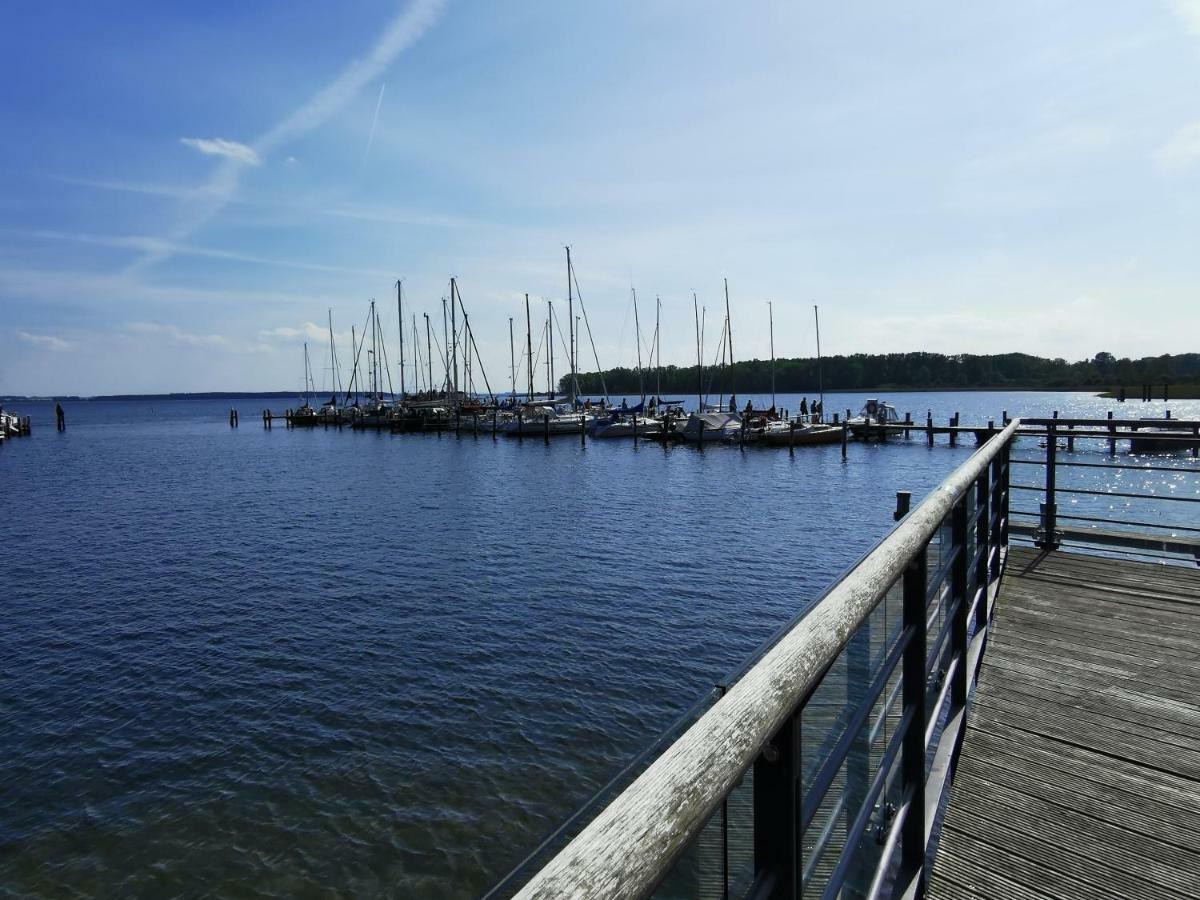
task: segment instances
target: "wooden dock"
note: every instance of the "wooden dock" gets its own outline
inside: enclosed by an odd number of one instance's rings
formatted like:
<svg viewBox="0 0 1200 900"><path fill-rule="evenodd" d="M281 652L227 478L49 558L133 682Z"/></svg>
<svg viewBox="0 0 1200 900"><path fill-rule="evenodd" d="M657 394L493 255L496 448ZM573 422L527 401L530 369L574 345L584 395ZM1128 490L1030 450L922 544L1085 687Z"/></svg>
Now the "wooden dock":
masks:
<svg viewBox="0 0 1200 900"><path fill-rule="evenodd" d="M965 737L926 894L927 898L1147 898L1200 896L1200 584L1198 570L1076 554L1012 548L998 601L977 693L969 709Z"/></svg>

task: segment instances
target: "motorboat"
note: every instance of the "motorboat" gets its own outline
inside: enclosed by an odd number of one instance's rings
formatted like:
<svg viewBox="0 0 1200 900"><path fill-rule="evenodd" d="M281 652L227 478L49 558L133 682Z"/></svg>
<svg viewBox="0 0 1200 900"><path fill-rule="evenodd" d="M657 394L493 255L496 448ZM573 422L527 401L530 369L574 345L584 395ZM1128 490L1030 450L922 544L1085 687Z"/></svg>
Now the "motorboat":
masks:
<svg viewBox="0 0 1200 900"><path fill-rule="evenodd" d="M847 425L856 438L863 439L882 437L900 430L903 423L895 407L885 401L868 398L858 415L847 420Z"/></svg>

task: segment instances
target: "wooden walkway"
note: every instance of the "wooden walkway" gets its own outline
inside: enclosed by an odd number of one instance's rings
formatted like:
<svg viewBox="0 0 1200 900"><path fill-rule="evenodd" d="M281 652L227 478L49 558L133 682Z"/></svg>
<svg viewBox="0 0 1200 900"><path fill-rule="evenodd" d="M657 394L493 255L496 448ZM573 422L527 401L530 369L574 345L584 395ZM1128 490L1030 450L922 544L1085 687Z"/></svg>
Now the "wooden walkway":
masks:
<svg viewBox="0 0 1200 900"><path fill-rule="evenodd" d="M987 648L926 896L930 898L1108 898L1150 900L1166 897L1200 898L1200 570L1129 562L1060 551L1044 555L1033 549L1011 550Z"/></svg>

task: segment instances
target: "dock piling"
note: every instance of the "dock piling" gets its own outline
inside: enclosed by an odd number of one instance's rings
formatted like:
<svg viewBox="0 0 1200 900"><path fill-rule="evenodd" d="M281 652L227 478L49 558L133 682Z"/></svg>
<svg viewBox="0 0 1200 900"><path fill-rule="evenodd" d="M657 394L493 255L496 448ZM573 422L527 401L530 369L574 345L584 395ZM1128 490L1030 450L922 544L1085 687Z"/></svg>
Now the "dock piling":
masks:
<svg viewBox="0 0 1200 900"><path fill-rule="evenodd" d="M1111 437L1108 442L1110 456L1116 456L1116 441L1115 437ZM1111 434L1115 435L1116 431L1115 425L1109 425L1108 429ZM1107 414L1108 420L1112 420L1114 417L1113 411L1109 410Z"/></svg>
<svg viewBox="0 0 1200 900"><path fill-rule="evenodd" d="M549 445L549 436L550 432L549 427L549 414L543 414L544 438L544 442Z"/></svg>
<svg viewBox="0 0 1200 900"><path fill-rule="evenodd" d="M841 454L843 459L846 459L847 455L848 434L849 432L848 424L843 423L842 427Z"/></svg>

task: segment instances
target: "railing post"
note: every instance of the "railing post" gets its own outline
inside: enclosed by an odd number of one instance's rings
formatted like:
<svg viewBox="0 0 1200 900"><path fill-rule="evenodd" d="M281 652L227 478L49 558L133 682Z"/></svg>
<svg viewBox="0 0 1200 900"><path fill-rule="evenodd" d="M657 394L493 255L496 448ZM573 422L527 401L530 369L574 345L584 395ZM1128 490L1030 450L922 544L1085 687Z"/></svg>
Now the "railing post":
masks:
<svg viewBox="0 0 1200 900"><path fill-rule="evenodd" d="M926 823L925 818L925 759L926 755L925 736L927 721L925 668L926 664L926 606L928 545L926 544L910 562L903 576L903 619L905 628L911 630L911 638L904 652L902 664L902 699L904 711L909 718L907 729L902 740L901 757L902 789L911 796L909 809L902 826L901 845L902 873L906 881L916 876L917 896L923 895Z"/></svg>
<svg viewBox="0 0 1200 900"><path fill-rule="evenodd" d="M977 505L980 507L976 543L984 548L982 557L975 575L975 583L983 588L975 614L975 633L980 632L986 623L989 588L993 575L993 567L992 558L995 542L991 524L993 506L992 499L992 477L993 467L991 463L981 474L978 483Z"/></svg>
<svg viewBox="0 0 1200 900"><path fill-rule="evenodd" d="M952 548L956 555L952 566L950 600L955 606L950 637L952 657L957 660L952 679L951 690L951 711L961 709L966 703L969 682L967 670L968 626L968 604L972 590L968 541L968 491L954 506L951 513Z"/></svg>
<svg viewBox="0 0 1200 900"><path fill-rule="evenodd" d="M1003 551L1007 551L1009 544L1010 479L1011 475L1010 453L1012 445L1011 438L999 454L1002 463L1000 485L1001 492L1000 547Z"/></svg>
<svg viewBox="0 0 1200 900"><path fill-rule="evenodd" d="M1056 532L1056 467L1057 435L1056 426L1052 422L1047 428L1046 454L1045 499L1041 506L1041 531L1036 542L1037 546L1046 549L1056 549L1059 545Z"/></svg>
<svg viewBox="0 0 1200 900"><path fill-rule="evenodd" d="M767 896L771 900L794 900L800 896L799 836L798 832L801 765L801 708L794 712L755 760L753 774L754 829L754 863L757 882L769 880L772 886Z"/></svg>

